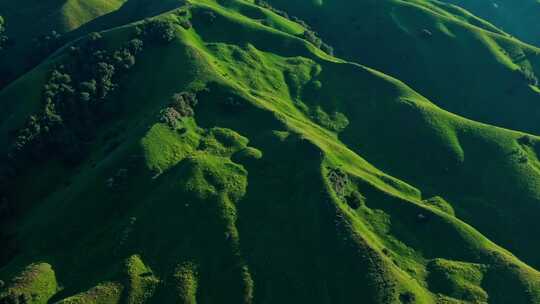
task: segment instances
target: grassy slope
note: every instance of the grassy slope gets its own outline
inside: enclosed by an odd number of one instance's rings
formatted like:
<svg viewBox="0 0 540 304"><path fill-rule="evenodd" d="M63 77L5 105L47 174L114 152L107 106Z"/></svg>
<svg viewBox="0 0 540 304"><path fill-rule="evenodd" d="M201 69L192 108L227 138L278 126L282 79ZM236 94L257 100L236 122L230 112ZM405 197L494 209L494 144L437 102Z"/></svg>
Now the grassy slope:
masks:
<svg viewBox="0 0 540 304"><path fill-rule="evenodd" d="M8 25L7 30L8 35L13 39L14 45L6 50L0 57L0 68L7 74L9 70L9 79L15 78L32 67L33 62L29 58L35 55L36 49L34 40L53 31L63 34L67 33L96 18L114 11L119 8L124 4L125 0L110 0L106 1L98 0L48 0L44 1L34 0L25 0L20 2L6 1L0 1L0 12L5 18Z"/></svg>
<svg viewBox="0 0 540 304"><path fill-rule="evenodd" d="M37 36L55 30L59 32L65 32L70 31L91 20L97 17L115 10L123 4L123 0L107 1L92 0L94 1L62 0L39 1L33 0L26 0L17 4L7 1L0 2L0 10L10 25L10 33L19 38L16 40L23 40Z"/></svg>
<svg viewBox="0 0 540 304"><path fill-rule="evenodd" d="M38 295L33 303L64 303L171 302L284 303L303 302L326 303L397 303L407 291L415 294L418 303L488 302L493 303L539 303L540 274L479 233L486 235L538 268L538 244L526 235L540 229L531 217L538 207L538 162L535 150L517 145L518 133L476 123L445 112L397 80L358 65L331 58L294 36L303 29L269 12L237 1L228 1L227 9L210 1L199 0L192 10L194 30L177 29L177 39L169 46L148 48L126 80L119 99L127 105L124 116L106 127L86 162L72 170L51 162L19 179L18 203L29 209L18 225L21 254L0 272L0 278L21 277L8 284L8 290ZM39 84L43 81L48 62L0 93L2 140L39 101ZM187 131L180 134L157 122L157 114L172 93L190 88L197 90L210 86L210 93L202 93L195 117L182 122ZM330 168L341 167L349 179L344 193L335 189L327 178ZM121 169L130 172L125 188L109 190L105 181ZM111 42L124 40L133 29L128 27L106 33ZM204 23L201 14L210 8L219 15L213 24ZM351 194L361 195L362 206L354 210L346 203ZM530 160L521 164L510 152L521 148ZM229 96L242 102L238 108L228 109L223 103ZM366 160L410 183L401 182L371 165ZM268 19L274 28L263 26L256 19ZM337 111L346 115L349 125L345 126ZM419 214L429 219L418 222Z"/></svg>
<svg viewBox="0 0 540 304"><path fill-rule="evenodd" d="M499 27L504 29L508 32L513 34L522 40L535 45L540 45L540 39L537 34L540 29L540 26L537 21L540 13L540 3L534 0L518 1L501 1L493 2L466 0L443 0L445 2L460 6L469 10L480 17L492 22Z"/></svg>
<svg viewBox="0 0 540 304"><path fill-rule="evenodd" d="M486 22L482 22L462 10L423 0L407 1L393 0L375 1L371 0L353 1L342 0L326 1L319 4L308 1L296 1L270 0L277 8L283 8L290 13L308 21L321 35L328 42L335 47L338 56L369 66L404 81L441 107L462 116L486 123L538 134L540 130L537 123L540 116L539 89L531 86L524 79L521 70L537 75L540 67L540 50L510 37ZM432 35L427 37L422 30L428 30Z"/></svg>

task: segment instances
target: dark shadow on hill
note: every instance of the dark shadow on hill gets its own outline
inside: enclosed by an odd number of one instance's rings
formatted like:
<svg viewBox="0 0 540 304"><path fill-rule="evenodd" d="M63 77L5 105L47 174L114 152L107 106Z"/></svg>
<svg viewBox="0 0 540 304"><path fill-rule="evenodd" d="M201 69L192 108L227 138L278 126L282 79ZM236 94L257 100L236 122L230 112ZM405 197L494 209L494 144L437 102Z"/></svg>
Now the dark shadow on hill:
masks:
<svg viewBox="0 0 540 304"><path fill-rule="evenodd" d="M67 35L74 39L91 32L95 32L104 30L138 21L142 19L153 17L180 7L186 4L186 0L167 0L163 1L139 0L129 0L117 10L97 18L87 23Z"/></svg>

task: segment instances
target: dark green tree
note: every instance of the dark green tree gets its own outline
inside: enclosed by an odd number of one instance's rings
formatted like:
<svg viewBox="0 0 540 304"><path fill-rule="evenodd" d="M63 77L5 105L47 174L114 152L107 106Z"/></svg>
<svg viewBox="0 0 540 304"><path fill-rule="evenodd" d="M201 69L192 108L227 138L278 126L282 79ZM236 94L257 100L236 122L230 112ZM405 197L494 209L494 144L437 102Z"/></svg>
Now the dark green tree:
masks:
<svg viewBox="0 0 540 304"><path fill-rule="evenodd" d="M0 51L3 50L6 45L8 41L8 38L5 33L5 22L2 16L0 16Z"/></svg>
<svg viewBox="0 0 540 304"><path fill-rule="evenodd" d="M39 62L51 54L63 45L64 42L63 37L61 34L53 30L49 33L38 37L33 39L35 52L33 54L33 60L37 63Z"/></svg>
<svg viewBox="0 0 540 304"><path fill-rule="evenodd" d="M197 105L198 101L196 95L190 92L180 92L182 93L177 93L172 96L170 102L170 107L174 108L180 115L181 117L194 116L194 110L193 108Z"/></svg>
<svg viewBox="0 0 540 304"><path fill-rule="evenodd" d="M157 19L151 20L145 20L141 26L137 27L138 36L142 38L142 40L154 43L170 43L174 39L175 35L175 30L174 26L170 21Z"/></svg>

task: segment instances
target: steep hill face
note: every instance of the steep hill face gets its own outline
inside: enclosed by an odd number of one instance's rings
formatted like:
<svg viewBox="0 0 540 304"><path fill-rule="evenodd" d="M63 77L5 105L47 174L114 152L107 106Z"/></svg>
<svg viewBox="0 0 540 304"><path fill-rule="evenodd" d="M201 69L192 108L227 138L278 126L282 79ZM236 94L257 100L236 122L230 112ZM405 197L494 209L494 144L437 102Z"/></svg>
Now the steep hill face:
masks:
<svg viewBox="0 0 540 304"><path fill-rule="evenodd" d="M149 0L49 0L43 1L26 0L16 3L4 0L0 4L0 13L8 21L7 34L11 37L8 48L0 55L0 67L3 72L0 76L0 88L13 81L51 55L59 48L70 41L94 31L106 30L116 26L123 25L146 18L152 17L185 4L185 0L162 0L157 2Z"/></svg>
<svg viewBox="0 0 540 304"><path fill-rule="evenodd" d="M325 41L335 45L335 55L301 20L290 18L263 2L194 0L187 3L170 1L144 2L144 9L124 11L129 3L68 33L74 39L0 92L0 243L0 303L540 303L539 243L533 236L540 233L540 224L536 219L540 206L540 141L533 123L536 86L516 76L515 107L509 108L497 87L490 93L499 99L450 112L458 102L455 85L467 86L466 99L472 102L490 85L469 75L475 84L453 78L442 88L443 80L454 72L452 64L468 57L447 50L449 64L429 53L445 48L468 49L484 64L474 73L495 79L535 68L535 59L511 60L498 47L534 54L537 49L509 37L505 32L463 10L426 2L348 2L381 12L377 20L392 38L411 47L409 61L428 59L422 71L440 71L438 81L425 77L404 82L359 63L383 64L383 59L375 60L375 42L368 52L345 40L359 37L347 28L333 37L327 33L350 23L358 32L369 31L369 17L358 25L353 21L325 18L338 12L344 1L273 3L307 20ZM393 58L383 43L378 54L399 65L393 75L411 76L407 62ZM533 132L529 134L489 125L485 122ZM517 107L522 120L508 114ZM464 75L474 71L463 62ZM445 98L430 100L429 92ZM367 16L371 11L353 7Z"/></svg>
<svg viewBox="0 0 540 304"><path fill-rule="evenodd" d="M540 45L540 39L538 36L540 26L537 21L538 15L540 12L540 3L534 0L520 1L498 0L500 1L483 1L461 0L445 0L444 2L459 6L468 10L480 17L491 22L501 28L514 35L524 41L536 45Z"/></svg>
<svg viewBox="0 0 540 304"><path fill-rule="evenodd" d="M272 0L273 5L305 20L316 29L324 40L333 45L337 56L369 66L404 81L442 108L470 119L499 126L538 134L540 130L537 123L540 113L539 93L537 77L540 61L539 50L514 39L507 34L463 10L437 2L387 0L379 1L369 0L352 2L345 0L338 0L321 2Z"/></svg>
<svg viewBox="0 0 540 304"><path fill-rule="evenodd" d="M0 88L12 81L23 72L31 68L49 55L64 42L60 36L97 17L113 11L122 6L123 0L104 1L54 0L39 1L35 0L25 0L20 2L4 1L0 2L0 13L5 19L7 24L6 31L10 39L10 47L5 49L0 56L0 67L2 71L0 78Z"/></svg>

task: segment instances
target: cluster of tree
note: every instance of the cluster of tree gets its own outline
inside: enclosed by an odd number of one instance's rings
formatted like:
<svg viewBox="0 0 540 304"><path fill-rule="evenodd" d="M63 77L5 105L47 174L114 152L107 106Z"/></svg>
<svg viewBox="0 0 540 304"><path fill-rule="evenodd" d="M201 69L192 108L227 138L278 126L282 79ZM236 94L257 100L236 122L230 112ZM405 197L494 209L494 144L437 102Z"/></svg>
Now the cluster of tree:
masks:
<svg viewBox="0 0 540 304"><path fill-rule="evenodd" d="M198 100L195 94L190 92L182 92L174 94L170 99L169 105L167 107L160 111L160 121L168 125L173 129L178 129L178 123L182 118L194 116L194 107L198 104Z"/></svg>
<svg viewBox="0 0 540 304"><path fill-rule="evenodd" d="M99 124L109 119L120 110L120 104L113 101L112 97L122 76L135 65L137 55L142 51L145 44L168 42L174 38L174 27L168 21L148 20L137 28L135 36L121 47L114 50L107 49L104 39L99 33L92 33L76 45L69 47L69 57L51 71L42 92L42 106L39 112L28 117L23 127L13 132L9 154L0 161L0 189L28 160L42 160L51 155L60 155L67 163L79 160L86 144L91 141ZM36 40L37 44L50 51L58 47L62 38L59 34L53 32Z"/></svg>
<svg viewBox="0 0 540 304"><path fill-rule="evenodd" d="M99 33L92 33L76 45L69 47L69 57L51 71L43 88L41 110L28 117L24 125L19 129L11 132L10 146L7 155L0 156L0 200L7 203L0 205L2 219L0 227L0 232L4 232L5 224L9 221L3 218L13 219L18 211L14 208L16 204L7 201L14 197L10 190L15 177L33 163L47 160L52 154L69 164L75 164L82 160L88 147L94 137L99 125L109 120L121 111L121 103L115 102L114 95L123 75L135 65L136 57L142 50L146 42L161 44L172 40L174 33L172 25L161 21L146 21L137 31L135 36L121 47L113 50L107 49L104 39ZM191 116L194 97L188 94L180 94L175 100L175 111ZM55 33L42 38L40 44L51 50L59 45L55 42L62 38ZM0 246L13 243L11 236L0 233ZM3 251L0 257L0 264L8 260L12 254ZM4 208L10 212L3 212ZM8 252L15 252L16 248Z"/></svg>
<svg viewBox="0 0 540 304"><path fill-rule="evenodd" d="M1 15L0 17L0 51L3 50L6 45L8 41L8 38L5 33L5 22L3 17Z"/></svg>
<svg viewBox="0 0 540 304"><path fill-rule="evenodd" d="M301 19L296 16L291 16L286 12L278 9L272 6L267 2L262 0L255 0L255 4L259 6L269 10L280 16L297 23L304 27L306 29L311 29L311 28L305 21Z"/></svg>
<svg viewBox="0 0 540 304"><path fill-rule="evenodd" d="M146 19L141 25L137 27L137 33L139 37L143 40L149 42L166 44L171 42L175 36L175 30L174 26L170 21L158 19L151 19L153 20ZM188 26L191 27L191 25Z"/></svg>
<svg viewBox="0 0 540 304"><path fill-rule="evenodd" d="M416 298L415 294L409 291L402 293L399 295L399 299L401 303L406 304L415 303L416 299Z"/></svg>
<svg viewBox="0 0 540 304"><path fill-rule="evenodd" d="M303 38L311 43L326 53L333 56L334 54L334 48L329 45L322 40L315 31L308 29L306 29L303 34Z"/></svg>
<svg viewBox="0 0 540 304"><path fill-rule="evenodd" d="M538 86L539 82L539 81L534 72L534 71L531 70L526 68L520 68L519 71L520 71L520 75L523 79L525 81L529 84L534 86Z"/></svg>
<svg viewBox="0 0 540 304"><path fill-rule="evenodd" d="M40 60L47 57L59 48L65 43L63 36L58 32L54 30L48 33L37 37L33 39L33 43L35 52L33 55L36 59Z"/></svg>
<svg viewBox="0 0 540 304"><path fill-rule="evenodd" d="M350 182L348 176L346 172L339 168L331 168L328 173L327 177L334 191L335 191L337 195L342 197L346 195L345 194L346 189Z"/></svg>
<svg viewBox="0 0 540 304"><path fill-rule="evenodd" d="M32 301L30 296L26 294L21 294L9 293L0 299L0 304L24 304L31 303L31 301Z"/></svg>
<svg viewBox="0 0 540 304"><path fill-rule="evenodd" d="M193 108L198 104L198 100L195 94L190 92L183 92L177 93L172 95L170 102L170 106L179 113L181 117L193 116L194 112Z"/></svg>
<svg viewBox="0 0 540 304"><path fill-rule="evenodd" d="M187 7L190 5L186 4L185 5L183 8L177 10L176 13L180 18L179 20L179 24L185 29L189 29L192 28L192 24L190 20L189 20Z"/></svg>
<svg viewBox="0 0 540 304"><path fill-rule="evenodd" d="M278 9L272 6L267 2L262 0L255 0L255 4L259 6L269 10L280 16L299 24L302 26L306 29L311 30L311 28L305 21L301 19L296 16L291 16L286 12Z"/></svg>
<svg viewBox="0 0 540 304"><path fill-rule="evenodd" d="M20 158L24 159L41 160L52 152L68 163L77 163L82 157L82 153L86 142L92 139L98 124L112 114L117 112L119 105L110 101L110 96L118 86L117 82L122 72L129 70L135 63L135 55L142 50L143 42L136 38L130 41L118 50L111 51L105 50L102 35L93 32L82 45L70 47L71 60L67 63L57 66L50 74L49 78L43 89L43 107L40 113L30 116L25 125L17 134L10 153L12 159Z"/></svg>
<svg viewBox="0 0 540 304"><path fill-rule="evenodd" d="M263 0L255 0L255 4L259 6L267 9L283 17L299 24L306 29L302 35L303 38L313 44L318 48L330 55L334 55L334 49L320 38L316 31L315 31L303 20L295 16L290 16L284 11L275 8L265 1Z"/></svg>
<svg viewBox="0 0 540 304"><path fill-rule="evenodd" d="M255 0L255 4L259 6L269 10L275 13L276 14L281 16L287 19L292 19L288 14L287 12L283 11L273 7L272 5L267 2L263 0ZM299 20L299 19L295 17L292 18L295 18Z"/></svg>

